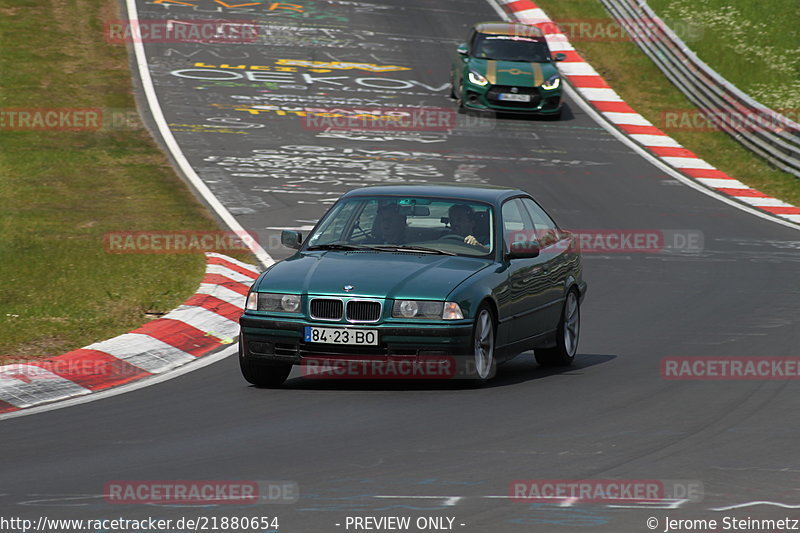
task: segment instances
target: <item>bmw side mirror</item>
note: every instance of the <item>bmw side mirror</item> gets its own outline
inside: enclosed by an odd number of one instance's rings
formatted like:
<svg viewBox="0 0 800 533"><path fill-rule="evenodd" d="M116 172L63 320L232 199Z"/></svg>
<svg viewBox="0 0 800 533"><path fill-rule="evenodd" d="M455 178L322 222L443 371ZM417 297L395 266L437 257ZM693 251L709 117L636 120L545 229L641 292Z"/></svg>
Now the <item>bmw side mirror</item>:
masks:
<svg viewBox="0 0 800 533"><path fill-rule="evenodd" d="M534 258L539 256L540 252L540 247L537 241L519 241L517 242L513 242L510 246L510 251L508 255L509 259L528 258Z"/></svg>
<svg viewBox="0 0 800 533"><path fill-rule="evenodd" d="M283 230L281 234L281 242L284 247L295 249L299 249L301 245L302 239L301 233L299 231L289 230Z"/></svg>
<svg viewBox="0 0 800 533"><path fill-rule="evenodd" d="M566 59L566 54L562 53L556 53L554 57L554 61L562 61Z"/></svg>
<svg viewBox="0 0 800 533"><path fill-rule="evenodd" d="M459 44L457 48L457 52L461 55L467 55L468 52L468 48L466 43L461 43L463 44Z"/></svg>

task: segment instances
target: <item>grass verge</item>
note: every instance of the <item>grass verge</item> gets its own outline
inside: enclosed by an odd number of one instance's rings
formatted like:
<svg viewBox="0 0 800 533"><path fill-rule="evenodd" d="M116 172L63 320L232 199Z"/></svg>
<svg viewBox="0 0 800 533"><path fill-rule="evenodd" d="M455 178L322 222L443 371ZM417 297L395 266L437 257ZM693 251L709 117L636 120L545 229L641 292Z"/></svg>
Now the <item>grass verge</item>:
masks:
<svg viewBox="0 0 800 533"><path fill-rule="evenodd" d="M666 20L687 21L698 30L686 42L694 52L721 75L740 89L768 107L778 110L792 110L796 112L800 105L800 3L796 0L770 0L768 5L747 0L706 0L699 2L692 0L649 0L649 4L659 16Z"/></svg>
<svg viewBox="0 0 800 533"><path fill-rule="evenodd" d="M115 0L0 0L0 112L0 255L0 361L56 355L125 332L179 305L196 290L205 266L203 254L112 254L105 252L103 235L113 231L220 230L219 226L176 175L163 154L137 120L123 127L78 131L16 130L9 110L92 108L117 111L115 116L136 117L125 45L108 44L103 37L103 22L120 18Z"/></svg>
<svg viewBox="0 0 800 533"><path fill-rule="evenodd" d="M800 180L771 166L765 161L744 148L725 133L718 131L701 131L684 128L668 128L664 120L665 114L697 109L667 79L641 50L630 40L594 38L589 31L586 38L576 37L571 43L583 56L634 109L686 147L714 166L754 188L795 205L800 205ZM572 23L582 21L608 28L612 26L612 20L598 0L536 0L537 4L556 22Z"/></svg>

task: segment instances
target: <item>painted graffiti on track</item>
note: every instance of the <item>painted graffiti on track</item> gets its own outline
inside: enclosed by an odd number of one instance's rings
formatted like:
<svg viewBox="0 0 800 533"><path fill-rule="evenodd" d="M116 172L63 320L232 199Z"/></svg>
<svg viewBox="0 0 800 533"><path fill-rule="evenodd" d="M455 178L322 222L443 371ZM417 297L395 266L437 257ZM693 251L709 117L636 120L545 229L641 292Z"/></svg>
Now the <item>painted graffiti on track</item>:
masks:
<svg viewBox="0 0 800 533"><path fill-rule="evenodd" d="M376 183L413 181L418 182L449 180L457 182L485 183L489 180L479 174L488 161L499 160L521 161L527 163L534 162L540 165L574 167L600 163L567 160L468 153L446 153L431 151L413 151L355 148L339 148L321 145L286 145L273 149L252 149L249 155L210 155L203 158L204 163L216 165L232 177L274 180L279 184L259 181L259 186L278 187L311 191L327 187L354 187ZM455 172L451 171L453 162L458 164Z"/></svg>
<svg viewBox="0 0 800 533"><path fill-rule="evenodd" d="M327 23L347 23L350 19L346 14L348 10L339 6L325 2L308 1L294 2L280 2L256 0L247 2L229 3L222 0L152 0L144 4L152 9L157 8L163 13L183 13L214 14L218 16L244 14L263 19L283 18L290 19L301 19L305 22L316 21L323 21Z"/></svg>
<svg viewBox="0 0 800 533"><path fill-rule="evenodd" d="M332 73L336 75L319 75L324 73L296 71L298 67L288 66L236 65L222 63L218 65L197 62L190 68L172 70L169 74L179 78L209 82L233 82L272 83L281 88L305 90L310 89L348 91L381 92L397 93L424 89L432 93L445 93L450 87L450 83L428 83L413 79L409 80L376 75L372 72L364 72L363 75L351 74L347 71Z"/></svg>
<svg viewBox="0 0 800 533"><path fill-rule="evenodd" d="M338 139L354 141L379 142L388 142L397 141L416 142L425 144L447 142L448 135L442 133L406 131L385 132L377 131L364 131L358 132L347 130L341 130L329 129L325 131L317 133L314 137L326 139Z"/></svg>
<svg viewBox="0 0 800 533"><path fill-rule="evenodd" d="M407 157L395 157L391 153L384 157L377 153L372 155L359 153L352 149L338 149L330 147L286 145L276 149L254 149L249 156L213 155L204 158L204 162L218 165L233 177L275 180L277 184L259 180L259 184L283 187L288 189L319 190L324 187L355 186L387 182L409 181L420 182L444 179L447 170L429 162L422 163Z"/></svg>

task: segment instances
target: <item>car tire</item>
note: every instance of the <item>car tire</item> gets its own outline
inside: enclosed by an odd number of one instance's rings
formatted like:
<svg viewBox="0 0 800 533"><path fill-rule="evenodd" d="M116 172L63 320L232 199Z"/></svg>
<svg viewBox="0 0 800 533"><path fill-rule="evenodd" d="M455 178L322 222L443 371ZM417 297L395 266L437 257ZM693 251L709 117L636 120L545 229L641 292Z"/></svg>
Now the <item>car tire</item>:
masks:
<svg viewBox="0 0 800 533"><path fill-rule="evenodd" d="M456 99L457 113L462 115L467 114L467 109L464 104L463 99L463 95L461 96L456 96Z"/></svg>
<svg viewBox="0 0 800 533"><path fill-rule="evenodd" d="M240 338L239 347L239 356L240 368L243 376L246 381L258 387L277 387L284 383L291 371L293 365L282 363L275 363L257 362L243 356L241 342Z"/></svg>
<svg viewBox="0 0 800 533"><path fill-rule="evenodd" d="M578 344L580 332L580 300L576 290L572 289L567 294L557 330L557 344L555 348L535 349L535 359L540 366L569 366L573 363Z"/></svg>
<svg viewBox="0 0 800 533"><path fill-rule="evenodd" d="M481 385L485 383L494 376L496 364L494 356L496 333L494 317L489 305L483 303L477 311L476 316L472 339L473 355L471 362L473 367L470 373L473 384L477 385Z"/></svg>

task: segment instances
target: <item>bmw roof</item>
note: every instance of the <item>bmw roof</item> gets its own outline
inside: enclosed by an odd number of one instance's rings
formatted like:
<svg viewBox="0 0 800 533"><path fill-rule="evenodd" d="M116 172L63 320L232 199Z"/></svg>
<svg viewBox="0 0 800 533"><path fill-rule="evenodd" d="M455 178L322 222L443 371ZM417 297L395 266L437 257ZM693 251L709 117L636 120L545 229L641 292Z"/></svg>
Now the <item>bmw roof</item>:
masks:
<svg viewBox="0 0 800 533"><path fill-rule="evenodd" d="M440 183L412 183L392 183L359 188L348 192L342 197L369 196L419 196L449 198L480 201L490 203L499 202L507 198L522 195L529 196L529 194L521 190L509 188L487 185Z"/></svg>

